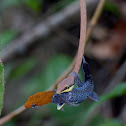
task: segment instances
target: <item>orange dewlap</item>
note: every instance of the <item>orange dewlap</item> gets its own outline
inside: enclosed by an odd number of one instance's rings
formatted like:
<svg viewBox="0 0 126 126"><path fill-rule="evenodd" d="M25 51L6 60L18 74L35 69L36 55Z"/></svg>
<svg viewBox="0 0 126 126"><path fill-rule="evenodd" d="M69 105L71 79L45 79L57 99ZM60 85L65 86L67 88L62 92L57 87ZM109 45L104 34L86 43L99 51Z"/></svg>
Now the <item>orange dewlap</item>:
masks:
<svg viewBox="0 0 126 126"><path fill-rule="evenodd" d="M50 103L52 103L53 96L55 93L55 91L46 91L42 92L39 92L34 95L29 97L27 103L26 101L25 107L28 108L40 106Z"/></svg>

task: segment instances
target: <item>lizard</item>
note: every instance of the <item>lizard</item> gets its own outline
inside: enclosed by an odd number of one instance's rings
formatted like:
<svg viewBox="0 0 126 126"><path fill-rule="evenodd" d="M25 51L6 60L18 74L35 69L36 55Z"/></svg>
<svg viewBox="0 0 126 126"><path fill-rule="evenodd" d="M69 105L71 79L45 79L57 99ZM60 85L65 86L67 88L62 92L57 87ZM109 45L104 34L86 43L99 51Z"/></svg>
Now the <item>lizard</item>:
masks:
<svg viewBox="0 0 126 126"><path fill-rule="evenodd" d="M35 94L34 95L29 97L28 100L25 105L26 108L34 108L50 103L56 103L57 105L57 109L59 110L63 108L64 104L66 104L74 106L76 106L78 105L86 99L89 98L93 100L98 101L99 99L97 94L93 91L94 89L94 83L93 78L91 74L89 66L84 57L83 56L82 67L84 74L85 78L85 82L82 82L80 79L79 74L78 74L74 71L72 71L69 75L69 76L71 75L75 76L75 82L77 83L78 87L79 88L74 88L74 85L71 86L66 89L58 94L55 89L55 91L49 91L39 92Z"/></svg>
<svg viewBox="0 0 126 126"><path fill-rule="evenodd" d="M88 98L89 98L95 101L98 101L99 99L98 95L94 92L94 81L91 73L90 70L89 64L87 63L83 55L82 66L83 71L85 78L85 82L82 82L80 79L79 74L78 74L74 71L71 72L70 75L74 75L75 77L75 81L78 87L76 88L72 88L75 86L69 87L71 88L71 92L69 89L69 91L65 91L65 90L59 94L57 93L54 94L52 101L52 103L56 103L57 104L57 108L58 110L63 109L61 108L65 105L63 104L73 105L71 106L76 106L78 105Z"/></svg>

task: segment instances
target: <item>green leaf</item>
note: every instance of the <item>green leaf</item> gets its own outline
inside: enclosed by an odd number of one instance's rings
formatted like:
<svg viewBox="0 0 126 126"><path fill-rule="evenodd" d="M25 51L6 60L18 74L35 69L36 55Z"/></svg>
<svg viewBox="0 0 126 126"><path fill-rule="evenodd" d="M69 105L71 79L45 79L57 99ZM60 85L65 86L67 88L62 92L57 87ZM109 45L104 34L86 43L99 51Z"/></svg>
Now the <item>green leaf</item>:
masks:
<svg viewBox="0 0 126 126"><path fill-rule="evenodd" d="M1 112L3 107L3 103L4 91L4 69L1 59L0 60L0 114L1 116Z"/></svg>

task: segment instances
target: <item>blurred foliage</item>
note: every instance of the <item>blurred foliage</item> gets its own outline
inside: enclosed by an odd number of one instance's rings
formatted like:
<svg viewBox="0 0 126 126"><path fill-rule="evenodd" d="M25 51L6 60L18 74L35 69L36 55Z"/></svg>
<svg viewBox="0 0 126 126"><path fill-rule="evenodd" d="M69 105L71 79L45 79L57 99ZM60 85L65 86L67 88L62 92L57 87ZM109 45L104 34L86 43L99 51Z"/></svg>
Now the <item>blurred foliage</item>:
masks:
<svg viewBox="0 0 126 126"><path fill-rule="evenodd" d="M11 75L10 74L11 79L15 79L16 80L23 77L29 73L35 66L37 63L37 59L35 58L30 58L26 59L23 63L19 64L15 67L16 68L12 70Z"/></svg>
<svg viewBox="0 0 126 126"><path fill-rule="evenodd" d="M31 78L33 79L29 80L29 84L28 82L26 86L25 84L25 91L24 91L27 95L25 96L27 96L34 93L41 91L41 92L46 90L53 85L56 80L64 71L70 64L71 62L71 58L64 55L58 55L54 57L49 61L48 62L45 67L44 70L33 77Z"/></svg>
<svg viewBox="0 0 126 126"><path fill-rule="evenodd" d="M81 106L76 107L65 105L65 112L59 111L56 110L56 104L50 104L43 107L45 107L44 111L42 108L42 113L39 109L41 109L41 107L38 109L37 109L33 111L37 111L32 115L32 121L29 121L28 124L30 125L34 123L36 123L33 125L38 125L46 114L51 116L50 123L48 123L48 120L44 125L44 126L53 125L51 126L57 125L61 125L59 124L66 125L79 125L81 126L84 122L84 121L91 112L98 106L104 102L110 99L126 94L126 83L116 86L111 92L107 94L102 95L99 102L95 102L92 104L87 100L83 103L79 105ZM25 103L27 99L30 95L32 95L37 92L45 91L46 90L53 85L56 80L64 71L67 67L71 64L72 60L71 58L62 54L61 54L53 57L49 60L45 67L40 73L34 74L31 78L24 86L24 87L21 92L23 92L22 97L23 99L19 101L17 106L21 104L21 103ZM35 67L37 60L33 58L34 59L30 58L26 60L22 65L16 66L16 68L12 73L10 77L17 79L19 79L20 76L25 75L29 72L30 72L33 67ZM123 126L123 124L118 121L111 120L107 121L100 115L98 116L94 117L96 118L92 122L94 126L101 125L111 125ZM81 74L81 78L83 78L83 74ZM12 122L11 120L11 124L14 124L13 120ZM101 122L105 122L104 123L104 124ZM21 72L24 71L23 73ZM37 122L35 121L38 120Z"/></svg>
<svg viewBox="0 0 126 126"><path fill-rule="evenodd" d="M56 12L61 10L62 9L66 6L70 4L75 1L79 1L77 0L62 0L60 1L53 6L52 11L52 12Z"/></svg>
<svg viewBox="0 0 126 126"><path fill-rule="evenodd" d="M1 0L0 7L0 11L2 11L2 10L7 8L11 6L19 6L20 5L20 1L18 0Z"/></svg>
<svg viewBox="0 0 126 126"><path fill-rule="evenodd" d="M12 71L12 69L13 71L15 67L13 63L8 63L4 65L5 74L4 72L5 76L5 80L6 80L12 75L10 75Z"/></svg>
<svg viewBox="0 0 126 126"><path fill-rule="evenodd" d="M43 0L20 0L22 1L18 0L2 0L1 4L0 5L0 11L1 11L9 7L14 6L22 6L24 4L28 7L35 12L40 12L42 9L43 4ZM66 6L70 4L75 1L79 1L77 0L61 0L56 3L55 4L51 9L51 10L53 13L58 11L62 9Z"/></svg>
<svg viewBox="0 0 126 126"><path fill-rule="evenodd" d="M40 12L42 9L42 0L23 0L25 4L29 7L34 11L36 12Z"/></svg>
<svg viewBox="0 0 126 126"><path fill-rule="evenodd" d="M125 124L124 124L118 120L110 119L112 120L106 120L102 123L98 126L125 126Z"/></svg>
<svg viewBox="0 0 126 126"><path fill-rule="evenodd" d="M116 86L113 90L108 93L101 96L100 95L100 100L98 102L94 102L89 108L86 113L85 113L80 116L82 119L83 120L78 120L78 124L80 125L84 124L83 123L89 115L91 113L95 110L96 106L97 107L106 101L116 97L121 96L126 94L126 83L122 83L124 84L120 84Z"/></svg>
<svg viewBox="0 0 126 126"><path fill-rule="evenodd" d="M119 8L114 2L106 1L104 7L104 9L109 11L118 16L120 16L121 12Z"/></svg>
<svg viewBox="0 0 126 126"><path fill-rule="evenodd" d="M90 113L99 105L104 102L108 100L119 96L124 95L126 94L126 83L122 83L122 84L117 85L113 90L108 93L101 96L99 101L98 102L94 102L94 103L89 110L88 113ZM87 115L88 115L88 114L87 113Z"/></svg>
<svg viewBox="0 0 126 126"><path fill-rule="evenodd" d="M0 11L2 11L7 8L13 6L22 6L24 3L26 5L30 8L32 8L30 9L36 12L40 12L40 11L42 7L42 0L2 0L0 6Z"/></svg>
<svg viewBox="0 0 126 126"><path fill-rule="evenodd" d="M42 115L48 111L50 111L49 113L52 115L56 115L54 116L53 116L52 125L54 122L54 126L56 124L70 125L74 125L75 123L76 122L76 124L82 125L87 116L98 106L104 102L110 99L126 94L126 83L122 84L121 84L115 87L111 92L100 97L100 101L99 102L95 102L90 106L88 102L87 101L79 105L81 106L77 107L76 107L65 105L66 112L58 111L56 109L56 105L54 104L47 105L47 107L49 107L43 114L41 113L33 116L33 120L35 120L41 118L42 120ZM24 96L22 97L25 97L40 91L44 91L48 89L49 87L53 85L53 84L56 80L60 74L62 74L64 70L68 67L71 62L72 61L70 57L62 55L58 55L49 60L44 70L29 81L22 92L24 92ZM110 120L110 124L106 121L105 122L109 125L110 125L113 123L114 123L118 126L123 126L123 124L122 124L117 121L114 122ZM96 125L100 124L100 123L105 120L102 117L100 121L99 122L99 118L96 118L94 124L96 123ZM55 119L56 121L55 123L54 121ZM64 119L64 120L61 119L65 118ZM77 121L73 121L74 120L75 120ZM50 124L45 124L48 125Z"/></svg>
<svg viewBox="0 0 126 126"><path fill-rule="evenodd" d="M4 69L3 65L1 61L1 56L0 59L0 114L1 116L1 112L3 107L3 103L4 91ZM1 53L1 52L0 51L0 53Z"/></svg>
<svg viewBox="0 0 126 126"><path fill-rule="evenodd" d="M39 67L40 71L34 73L34 69L38 64L39 60L37 58L33 57L28 58L20 63L21 64L15 63L9 63L5 65L5 77L16 82L15 85L11 85L12 88L20 86L17 82L19 82L16 80L20 80L24 77L28 78L24 81L23 79L23 82L20 88L17 88L18 92L17 90L17 98L19 92L22 96L17 99L19 101L15 101L15 99L10 100L15 108L26 102L28 97L36 92L48 90L55 82L58 77L64 72L71 63L72 59L65 55L61 54L55 56L50 59L44 68ZM43 120L43 126L50 126L61 125L70 126L77 125L81 126L87 118L92 111L106 101L119 96L124 95L126 94L126 83L124 83L117 86L110 92L101 96L99 102L92 102L91 104L91 100L87 100L81 104L77 107L70 106L66 105L64 106L65 110L65 112L59 111L56 110L56 104L51 104L41 107L37 109L33 109L29 110L31 113L31 118L26 125L39 125ZM18 7L24 5L29 8L33 11L37 13L39 13L42 9L43 4L43 0L1 0L0 7L0 12L9 7L13 7L14 6ZM119 120L115 119L105 119L101 114L97 114L97 116L91 121L90 125L97 126L125 126ZM0 33L0 40L2 44L2 48L4 48L13 40L17 37L19 33L17 30L13 29L9 29ZM61 0L52 5L51 10L52 13L59 11L69 4L79 0ZM0 115L3 104L3 99L4 89L3 82L4 84L3 73L3 64L0 63ZM121 14L120 11L119 7L114 3L109 1L107 1L104 7L104 9L109 11L118 16ZM16 119L10 121L7 125L10 126L15 126L16 124ZM84 79L84 77L81 70L81 79L85 80ZM45 119L46 115L49 119ZM35 112L32 114L33 110ZM30 75L30 77L26 76ZM12 92L14 91L13 89ZM10 94L11 95L14 93Z"/></svg>
<svg viewBox="0 0 126 126"><path fill-rule="evenodd" d="M8 45L11 41L17 37L18 33L16 30L10 29L11 30L7 30L1 33L0 32L0 37L2 48L2 49Z"/></svg>
<svg viewBox="0 0 126 126"><path fill-rule="evenodd" d="M124 83L117 86L109 93L101 96L99 102L93 102L93 104L87 100L81 104L77 107L65 105L64 108L65 108L65 112L59 111L56 110L56 104L50 104L43 107L38 108L37 110L36 108L37 113L32 117L32 122L36 123L34 125L38 124L38 120L39 122L39 124L45 115L46 115L50 117L49 121L47 121L42 125L46 126L50 126L49 125L53 126L58 125L73 126L79 125L79 126L83 125L84 122L88 115L93 110L98 106L104 102L110 99L126 94L126 83ZM97 115L99 116L95 116L95 118L91 123L90 125L97 126L105 126L103 125L110 126L122 126L126 125L122 123L118 120L110 119L109 120L105 119L102 115ZM41 109L42 108L43 111L41 112L40 113Z"/></svg>

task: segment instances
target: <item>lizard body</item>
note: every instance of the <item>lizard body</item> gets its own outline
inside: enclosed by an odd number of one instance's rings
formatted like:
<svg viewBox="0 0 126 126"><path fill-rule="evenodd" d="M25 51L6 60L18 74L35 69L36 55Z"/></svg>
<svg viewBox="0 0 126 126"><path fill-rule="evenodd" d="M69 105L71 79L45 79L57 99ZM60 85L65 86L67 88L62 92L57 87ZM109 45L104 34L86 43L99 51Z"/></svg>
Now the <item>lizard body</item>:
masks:
<svg viewBox="0 0 126 126"><path fill-rule="evenodd" d="M53 97L52 102L53 103L61 104L61 105L65 103L66 104L75 106L82 102L86 99L89 98L93 100L98 101L99 99L97 94L93 91L94 89L94 83L93 78L91 74L89 66L84 57L83 58L82 67L84 74L85 78L85 82L82 82L80 79L78 74L74 71L71 71L73 72L69 75L74 75L75 77L75 82L76 82L78 86L77 88L73 88L70 92L64 92L60 94L55 93Z"/></svg>
<svg viewBox="0 0 126 126"><path fill-rule="evenodd" d="M85 78L85 82L82 82L80 79L78 74L74 71L71 72L69 76L72 75L74 76L74 80L78 86L77 88L74 88L74 85L73 85L67 89L63 90L65 91L60 92L60 94L56 93L56 91L49 91L39 92L35 94L34 95L29 97L28 100L25 105L26 108L33 108L50 103L54 103L58 104L57 107L58 110L62 109L65 103L66 104L74 106L76 106L82 102L86 99L89 98L93 100L98 101L99 99L97 94L93 91L94 89L94 84L93 77L92 77L88 63L86 62L84 56L83 58L82 67L84 74Z"/></svg>

